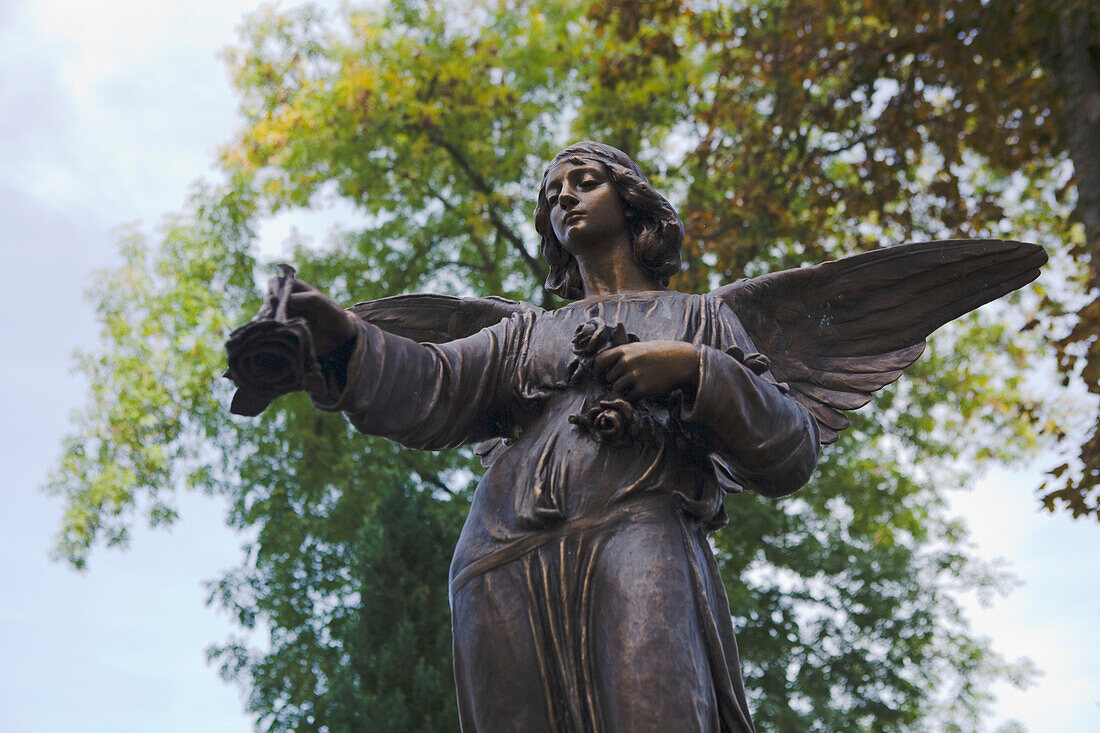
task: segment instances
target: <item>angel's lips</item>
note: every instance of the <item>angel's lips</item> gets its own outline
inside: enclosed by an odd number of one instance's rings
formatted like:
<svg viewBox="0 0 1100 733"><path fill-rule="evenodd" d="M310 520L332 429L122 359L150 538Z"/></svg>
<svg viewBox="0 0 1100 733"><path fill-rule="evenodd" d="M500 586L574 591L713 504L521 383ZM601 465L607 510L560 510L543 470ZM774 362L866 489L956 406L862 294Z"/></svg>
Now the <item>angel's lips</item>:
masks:
<svg viewBox="0 0 1100 733"><path fill-rule="evenodd" d="M574 222L584 217L585 211L573 210L564 216L563 222L567 224Z"/></svg>

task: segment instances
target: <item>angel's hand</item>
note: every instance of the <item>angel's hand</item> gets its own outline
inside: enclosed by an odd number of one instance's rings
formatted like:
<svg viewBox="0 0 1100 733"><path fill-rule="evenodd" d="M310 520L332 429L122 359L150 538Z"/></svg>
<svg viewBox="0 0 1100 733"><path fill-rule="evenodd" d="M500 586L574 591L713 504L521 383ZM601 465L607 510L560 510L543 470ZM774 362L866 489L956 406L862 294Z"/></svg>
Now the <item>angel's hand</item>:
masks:
<svg viewBox="0 0 1100 733"><path fill-rule="evenodd" d="M291 293L287 302L287 317L299 317L305 320L313 338L315 351L319 357L329 355L348 345L358 332L356 316L343 308L333 300L315 288L300 280L295 279L292 284ZM281 279L275 276L269 281L268 294L269 300L278 289Z"/></svg>
<svg viewBox="0 0 1100 733"><path fill-rule="evenodd" d="M596 371L617 392L626 396L654 396L667 394L678 388L688 388L693 390L698 386L699 374L699 348L693 344L677 341L652 341L630 343L602 351L595 358Z"/></svg>

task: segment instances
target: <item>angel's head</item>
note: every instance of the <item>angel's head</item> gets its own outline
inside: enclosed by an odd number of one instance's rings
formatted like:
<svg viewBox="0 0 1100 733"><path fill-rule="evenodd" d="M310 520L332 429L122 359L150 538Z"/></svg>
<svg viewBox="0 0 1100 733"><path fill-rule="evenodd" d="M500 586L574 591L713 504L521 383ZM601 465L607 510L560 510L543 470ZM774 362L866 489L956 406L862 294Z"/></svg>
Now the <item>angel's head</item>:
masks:
<svg viewBox="0 0 1100 733"><path fill-rule="evenodd" d="M626 228L635 261L652 279L663 287L668 285L670 277L680 270L683 226L676 212L666 199L655 190L633 160L619 149L600 143L586 141L572 145L558 153L551 162L540 184L535 212L535 227L541 238L541 250L551 269L544 287L564 298L575 299L583 297L584 289L576 258L560 242L551 222L552 206L548 198L547 188L551 172L558 166L565 163L596 167L605 173L622 205Z"/></svg>

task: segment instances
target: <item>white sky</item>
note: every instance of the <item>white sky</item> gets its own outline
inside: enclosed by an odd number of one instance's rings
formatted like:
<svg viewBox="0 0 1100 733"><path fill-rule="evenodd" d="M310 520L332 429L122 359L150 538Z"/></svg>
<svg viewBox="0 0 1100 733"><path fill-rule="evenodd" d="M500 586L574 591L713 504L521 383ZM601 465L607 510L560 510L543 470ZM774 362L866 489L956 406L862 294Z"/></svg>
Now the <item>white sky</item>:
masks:
<svg viewBox="0 0 1100 733"><path fill-rule="evenodd" d="M234 42L240 17L258 3L242 0L2 0L0 8L0 237L7 309L0 323L0 376L7 388L0 396L2 497L0 573L7 601L0 605L0 728L16 732L91 731L249 731L237 690L222 683L204 660L204 648L235 631L228 619L205 607L202 583L239 562L241 538L224 527L222 501L199 496L183 498L181 519L171 531L136 530L129 552L97 549L84 576L45 559L62 507L39 492L65 433L69 412L83 402L84 383L69 372L73 348L94 346L94 320L81 296L95 270L116 264L110 230L135 219L152 228L163 214L179 210L193 181L209 172L217 148L229 140L235 124L235 101L217 51ZM973 624L1009 659L1027 655L1045 672L1038 685L1022 692L1003 686L989 728L1015 717L1035 733L1094 733L1100 725L1100 526L1037 513L1032 493L1039 471L996 471L974 491L955 497L954 504L970 523L980 556L1006 558L1024 585L986 610L974 605ZM278 248L282 227L274 227L265 247Z"/></svg>

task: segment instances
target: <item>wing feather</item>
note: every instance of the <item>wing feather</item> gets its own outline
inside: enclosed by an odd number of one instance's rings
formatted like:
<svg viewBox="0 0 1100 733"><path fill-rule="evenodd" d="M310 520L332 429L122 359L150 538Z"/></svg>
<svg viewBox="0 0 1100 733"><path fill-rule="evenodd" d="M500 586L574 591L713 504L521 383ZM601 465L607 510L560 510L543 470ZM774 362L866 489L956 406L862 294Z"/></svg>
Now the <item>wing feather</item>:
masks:
<svg viewBox="0 0 1100 733"><path fill-rule="evenodd" d="M423 293L393 296L356 304L349 309L359 317L388 332L420 342L442 343L471 335L486 327L492 326L515 313L542 310L531 304L493 296L476 298Z"/></svg>
<svg viewBox="0 0 1100 733"><path fill-rule="evenodd" d="M910 365L923 353L925 346L923 338L920 342L905 348L877 355L850 357L818 357L811 360L811 365L821 370L852 374L888 372L902 370Z"/></svg>
<svg viewBox="0 0 1100 733"><path fill-rule="evenodd" d="M814 382L797 382L799 392L831 407L846 410L852 410L861 407L871 400L871 392L853 392L826 388Z"/></svg>
<svg viewBox="0 0 1100 733"><path fill-rule="evenodd" d="M826 389L840 391L873 392L895 381L901 375L902 369L892 371L868 373L852 373L829 371L811 370L812 382Z"/></svg>

